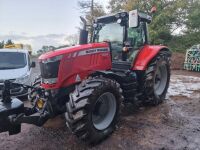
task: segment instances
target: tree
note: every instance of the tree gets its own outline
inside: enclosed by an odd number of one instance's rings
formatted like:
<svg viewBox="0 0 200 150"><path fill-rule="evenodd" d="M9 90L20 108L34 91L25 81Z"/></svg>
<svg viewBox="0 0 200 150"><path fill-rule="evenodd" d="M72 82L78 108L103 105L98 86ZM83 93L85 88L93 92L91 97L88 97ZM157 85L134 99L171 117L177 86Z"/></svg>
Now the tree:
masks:
<svg viewBox="0 0 200 150"><path fill-rule="evenodd" d="M0 43L0 49L4 48L4 41L3 41L1 42Z"/></svg>
<svg viewBox="0 0 200 150"><path fill-rule="evenodd" d="M53 46L42 46L42 47L39 51L44 53L50 51L55 50L57 48Z"/></svg>
<svg viewBox="0 0 200 150"><path fill-rule="evenodd" d="M67 41L69 45L77 45L79 41L79 37L78 34L74 34L67 36L65 39L65 41Z"/></svg>
<svg viewBox="0 0 200 150"><path fill-rule="evenodd" d="M6 43L6 45L13 45L15 43L10 39L8 39Z"/></svg>
<svg viewBox="0 0 200 150"><path fill-rule="evenodd" d="M177 35L174 36L172 41L170 43L175 50L185 50L194 45L199 44L200 44L200 10L199 12L200 5L200 1L198 0L188 0L186 10L186 12L183 18L184 18L185 22L184 23L184 29L181 35L177 36Z"/></svg>
<svg viewBox="0 0 200 150"><path fill-rule="evenodd" d="M49 51L52 51L56 49L57 48L53 46L49 46Z"/></svg>
<svg viewBox="0 0 200 150"><path fill-rule="evenodd" d="M90 39L91 41L92 37L93 27L91 26L96 18L100 16L102 16L106 14L104 10L102 5L98 3L94 2L94 0L88 1L84 1L82 0L78 2L78 5L81 10L81 12L85 14L85 17L87 21L88 25L90 25L89 33Z"/></svg>
<svg viewBox="0 0 200 150"><path fill-rule="evenodd" d="M192 0L190 4L189 9L187 13L188 15L186 19L187 32L200 32L200 10L199 12L200 5L200 1L198 0Z"/></svg>
<svg viewBox="0 0 200 150"><path fill-rule="evenodd" d="M200 23L200 10L199 12L200 4L199 6L200 1L198 0L147 0L110 0L109 2L109 6L110 12L118 12L122 10L127 11L134 10L132 9L137 9L146 13L150 13L152 6L156 6L157 8L157 12L153 15L153 19L151 24L149 26L150 40L151 44L164 44L172 48L172 49L176 49L183 48L183 47L188 48L189 45L195 41L194 34L199 32L200 28L199 29ZM188 32L183 32L182 28L183 28ZM180 43L175 43L174 41L178 41ZM195 37L200 36L200 34L199 34ZM186 41L190 41L190 44ZM197 39L199 41L200 41L198 37ZM182 31L180 32L177 31Z"/></svg>
<svg viewBox="0 0 200 150"><path fill-rule="evenodd" d="M112 7L117 6L115 7L119 7L124 10L129 11L134 9L138 9L138 10L146 13L150 13L151 8L154 6L158 7L157 8L157 12L154 14L152 23L150 24L149 29L151 41L152 44L166 44L166 42L170 41L172 37L173 32L175 31L179 28L183 26L184 22L184 17L186 10L187 4L187 0L151 0L145 1L147 0L125 0L123 3L117 4L120 3L116 0L110 0L110 6L112 3ZM111 8L115 10L117 8Z"/></svg>
<svg viewBox="0 0 200 150"><path fill-rule="evenodd" d="M127 0L110 0L109 3L108 9L109 9L111 13L115 13L120 11L125 10L124 7L127 3Z"/></svg>
<svg viewBox="0 0 200 150"><path fill-rule="evenodd" d="M102 16L106 14L104 10L102 5L98 3L94 2L93 1L93 0L89 1L79 1L78 4L79 8L80 8L82 13L85 13L86 18L89 25L92 25L94 20L95 20L96 17Z"/></svg>

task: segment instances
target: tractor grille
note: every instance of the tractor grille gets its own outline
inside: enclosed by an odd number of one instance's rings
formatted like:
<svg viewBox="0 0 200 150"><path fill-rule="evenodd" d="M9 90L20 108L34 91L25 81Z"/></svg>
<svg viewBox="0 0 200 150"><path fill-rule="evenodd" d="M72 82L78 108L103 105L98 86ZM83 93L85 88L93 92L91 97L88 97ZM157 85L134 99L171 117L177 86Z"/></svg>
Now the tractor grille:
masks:
<svg viewBox="0 0 200 150"><path fill-rule="evenodd" d="M41 75L43 83L55 83L57 79L59 67L60 61L55 61L57 62L50 62L46 63L40 62L40 65Z"/></svg>

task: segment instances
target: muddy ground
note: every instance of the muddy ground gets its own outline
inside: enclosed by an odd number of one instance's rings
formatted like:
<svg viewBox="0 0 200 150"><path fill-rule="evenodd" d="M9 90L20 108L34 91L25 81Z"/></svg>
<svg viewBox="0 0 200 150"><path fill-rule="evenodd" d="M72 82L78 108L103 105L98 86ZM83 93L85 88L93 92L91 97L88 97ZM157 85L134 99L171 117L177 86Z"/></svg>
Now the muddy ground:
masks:
<svg viewBox="0 0 200 150"><path fill-rule="evenodd" d="M31 125L23 124L21 133L17 135L9 136L8 133L0 133L0 149L11 150L16 149L20 150L35 149L53 150L72 149L78 150L79 149L127 149L133 150L144 149L144 150L149 149L157 150L155 149L168 150L179 149L181 150L200 149L200 77L200 73L191 72L180 70L173 70L172 72L171 81L166 100L164 103L156 107L142 107L137 109L131 106L126 107L122 112L122 116L117 129L113 134L100 144L94 147L88 146L81 142L68 131L62 118L63 117L58 117L46 123L42 128Z"/></svg>

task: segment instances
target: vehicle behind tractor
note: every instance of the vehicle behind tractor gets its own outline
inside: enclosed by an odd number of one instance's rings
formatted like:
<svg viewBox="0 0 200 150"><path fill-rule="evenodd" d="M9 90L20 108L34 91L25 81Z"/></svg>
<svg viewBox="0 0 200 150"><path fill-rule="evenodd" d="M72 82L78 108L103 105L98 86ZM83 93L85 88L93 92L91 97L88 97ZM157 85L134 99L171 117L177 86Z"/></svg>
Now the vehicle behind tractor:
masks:
<svg viewBox="0 0 200 150"><path fill-rule="evenodd" d="M3 100L0 104L0 132L9 131L10 135L20 132L21 123L28 123L42 126L48 119L64 113L66 119L66 123L69 129L80 139L90 144L96 144L105 138L113 132L116 126L120 113L122 103L132 103L135 105L159 105L165 98L169 84L170 76L170 62L171 52L167 47L163 46L149 45L148 26L152 18L148 15L134 10L129 12L122 12L107 16L100 17L96 19L94 24L93 41L87 43L88 35L86 28L86 23L83 17L84 27L80 33L80 43L79 45L50 52L44 54L39 57L39 62L41 74L35 81L33 86L27 86L32 89L29 98L33 106L32 108L26 108L20 100L16 99L10 99L9 92L9 88L15 83L5 82L3 94Z"/></svg>

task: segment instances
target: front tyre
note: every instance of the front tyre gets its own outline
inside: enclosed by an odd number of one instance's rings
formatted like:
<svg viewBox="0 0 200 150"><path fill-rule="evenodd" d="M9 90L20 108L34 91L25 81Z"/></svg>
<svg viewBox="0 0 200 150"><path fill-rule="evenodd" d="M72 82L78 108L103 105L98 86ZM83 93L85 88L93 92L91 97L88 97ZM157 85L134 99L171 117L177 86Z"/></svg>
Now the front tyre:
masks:
<svg viewBox="0 0 200 150"><path fill-rule="evenodd" d="M28 91L28 100L33 104L36 100L37 90L35 89L31 89L29 93ZM40 87L41 83L41 77L39 76L35 78L32 84L33 87Z"/></svg>
<svg viewBox="0 0 200 150"><path fill-rule="evenodd" d="M67 108L67 112L65 114L66 119L66 123L71 131L79 138L84 141L90 144L95 144L99 142L105 138L112 133L116 126L118 119L120 110L120 106L122 99L122 91L119 84L115 81L106 78L100 77L93 77L95 78L90 78L82 82L81 84L77 85L75 91L70 94L70 101L66 104Z"/></svg>
<svg viewBox="0 0 200 150"><path fill-rule="evenodd" d="M145 105L157 105L161 103L162 103L166 96L167 91L169 86L170 78L170 53L163 51L161 51L151 62L148 66L145 72L143 80L143 100Z"/></svg>

